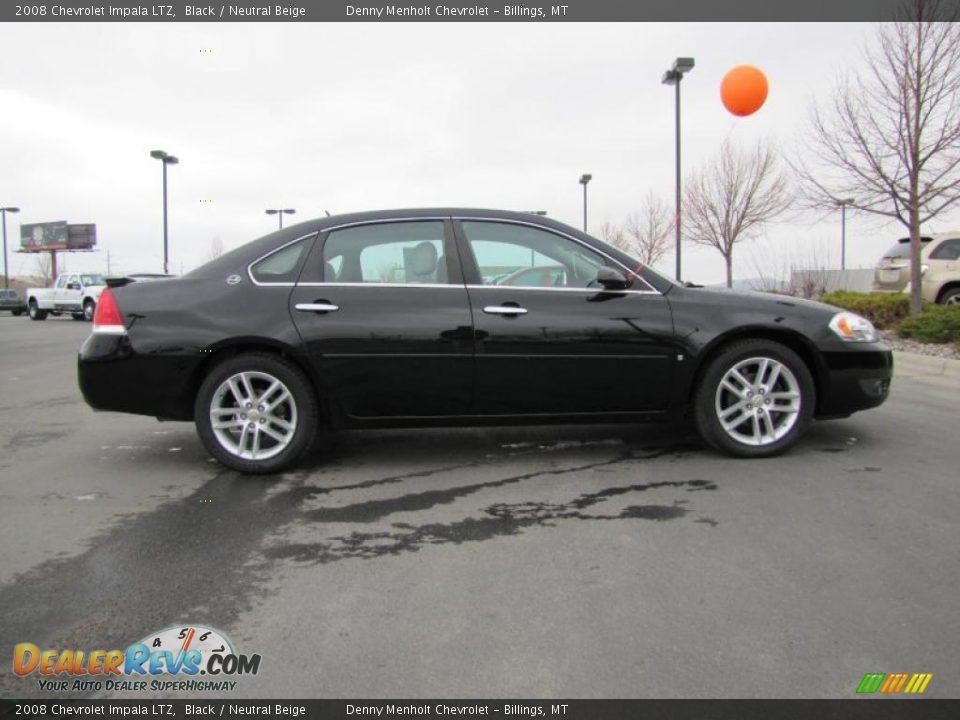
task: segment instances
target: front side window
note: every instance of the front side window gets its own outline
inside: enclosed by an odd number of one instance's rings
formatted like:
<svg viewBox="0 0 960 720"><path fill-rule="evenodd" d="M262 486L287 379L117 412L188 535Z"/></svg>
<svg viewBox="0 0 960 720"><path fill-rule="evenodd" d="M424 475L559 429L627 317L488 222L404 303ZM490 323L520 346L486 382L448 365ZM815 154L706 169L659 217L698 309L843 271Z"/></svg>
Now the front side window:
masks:
<svg viewBox="0 0 960 720"><path fill-rule="evenodd" d="M88 274L80 275L81 279L82 286L94 286L101 285L105 284L102 275L94 274L95 275Z"/></svg>
<svg viewBox="0 0 960 720"><path fill-rule="evenodd" d="M610 263L603 256L568 238L540 229L516 224L480 221L463 221L462 227L472 250L484 285L500 286L555 288L595 288L598 269Z"/></svg>
<svg viewBox="0 0 960 720"><path fill-rule="evenodd" d="M296 280L301 262L309 246L309 241L313 238L305 238L277 251L254 264L251 268L251 272L255 280L260 283L291 283Z"/></svg>
<svg viewBox="0 0 960 720"><path fill-rule="evenodd" d="M448 280L447 260L444 250L444 229L442 221L414 221L373 224L350 227L332 231L327 238L322 251L324 282L384 284L446 284Z"/></svg>

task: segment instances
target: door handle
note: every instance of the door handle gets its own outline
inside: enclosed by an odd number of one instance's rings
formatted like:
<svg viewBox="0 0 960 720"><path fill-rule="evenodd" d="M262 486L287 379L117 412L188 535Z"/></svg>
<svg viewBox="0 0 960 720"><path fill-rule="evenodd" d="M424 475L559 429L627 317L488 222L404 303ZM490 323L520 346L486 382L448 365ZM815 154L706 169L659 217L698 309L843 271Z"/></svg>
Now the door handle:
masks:
<svg viewBox="0 0 960 720"><path fill-rule="evenodd" d="M298 303L294 306L296 310L306 312L316 312L320 313L333 312L340 310L339 306L324 300L320 300L312 303Z"/></svg>
<svg viewBox="0 0 960 720"><path fill-rule="evenodd" d="M515 304L513 305L487 306L483 308L483 312L488 314L503 315L522 315L527 314L528 310Z"/></svg>

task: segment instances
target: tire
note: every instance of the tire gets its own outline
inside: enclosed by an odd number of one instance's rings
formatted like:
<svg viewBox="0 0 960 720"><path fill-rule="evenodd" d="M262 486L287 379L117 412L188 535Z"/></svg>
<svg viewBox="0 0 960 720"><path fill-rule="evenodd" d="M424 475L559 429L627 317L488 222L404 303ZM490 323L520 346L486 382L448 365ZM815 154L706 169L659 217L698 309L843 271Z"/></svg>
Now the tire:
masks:
<svg viewBox="0 0 960 720"><path fill-rule="evenodd" d="M194 416L198 434L205 447L216 460L230 469L249 474L267 474L280 472L292 466L309 450L317 434L319 406L316 394L309 380L299 368L278 356L262 353L238 355L214 367L202 382L195 401ZM215 411L224 427L215 428L211 416ZM271 387L276 388L266 396L259 397ZM272 411L262 412L271 405L275 405ZM283 390L289 394L284 400Z"/></svg>
<svg viewBox="0 0 960 720"><path fill-rule="evenodd" d="M72 313L71 316L73 320L78 321L82 321L86 320L84 313Z"/></svg>
<svg viewBox="0 0 960 720"><path fill-rule="evenodd" d="M697 428L704 441L717 450L736 457L770 457L784 452L800 438L811 422L815 406L815 386L810 371L798 355L781 343L757 339L734 342L723 348L706 369L694 395L694 411Z"/></svg>
<svg viewBox="0 0 960 720"><path fill-rule="evenodd" d="M96 304L94 300L88 299L83 303L83 310L82 317L87 321L92 321L94 317L95 310Z"/></svg>
<svg viewBox="0 0 960 720"><path fill-rule="evenodd" d="M960 305L960 288L951 288L945 291L939 300L939 304L944 305Z"/></svg>
<svg viewBox="0 0 960 720"><path fill-rule="evenodd" d="M22 310L14 310L13 309L12 314L14 317L18 317L22 314Z"/></svg>
<svg viewBox="0 0 960 720"><path fill-rule="evenodd" d="M32 321L44 321L47 317L47 311L39 309L36 300L31 300L28 306L28 312L29 316Z"/></svg>

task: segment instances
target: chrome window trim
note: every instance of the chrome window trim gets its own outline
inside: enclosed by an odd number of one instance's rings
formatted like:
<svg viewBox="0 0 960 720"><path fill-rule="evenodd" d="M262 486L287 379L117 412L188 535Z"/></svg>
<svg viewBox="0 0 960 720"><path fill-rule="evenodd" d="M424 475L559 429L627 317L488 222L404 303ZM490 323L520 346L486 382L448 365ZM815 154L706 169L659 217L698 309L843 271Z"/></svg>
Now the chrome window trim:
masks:
<svg viewBox="0 0 960 720"><path fill-rule="evenodd" d="M353 282L304 282L296 283L297 287L375 287L398 288L438 288L445 289L450 288L464 290L465 284L445 283L405 283Z"/></svg>
<svg viewBox="0 0 960 720"><path fill-rule="evenodd" d="M572 288L498 285L435 283L379 283L375 282L363 283L337 282L302 282L295 285L299 287L344 287L367 288L415 288L485 290L493 289L504 290L561 292L576 292L594 294L606 292L619 294L662 295L657 290L606 290L602 288Z"/></svg>
<svg viewBox="0 0 960 720"><path fill-rule="evenodd" d="M353 285L360 286L377 285L382 286L410 286L414 284L356 283L304 283L282 282L257 282L252 273L252 267L263 260L293 244L314 235L318 236L324 233L328 234L334 231L346 228L359 226L400 222L438 221L443 222L449 220L450 216L426 216L411 218L392 218L354 221L313 231L286 243L257 258L247 265L247 273L251 281L258 286L292 287L299 286L307 287L340 285L349 286ZM451 285L436 283L437 284L418 284L418 286L435 287L450 287ZM463 285L452 285L457 288Z"/></svg>
<svg viewBox="0 0 960 720"><path fill-rule="evenodd" d="M484 285L470 284L466 286L468 290L490 290L494 289L501 290L534 291L559 292L576 292L594 294L602 293L625 294L650 295L662 295L659 291L653 290L632 290L628 289L618 290L609 290L602 287L598 288L578 288L556 287L521 286L499 285Z"/></svg>
<svg viewBox="0 0 960 720"><path fill-rule="evenodd" d="M291 282L260 282L253 276L252 267L262 261L294 244L315 236L319 236L320 230L315 230L296 238L272 250L251 262L247 266L247 274L252 283L257 286L292 287L297 283Z"/></svg>
<svg viewBox="0 0 960 720"><path fill-rule="evenodd" d="M312 231L294 239L268 252L247 264L247 275L255 286L293 287L297 286L312 287L338 286L351 287L414 287L483 289L498 288L520 290L533 290L587 292L603 292L603 288L573 288L471 285L444 283L325 283L260 282L255 279L252 272L252 267L272 255L294 244L310 237L350 227L403 222L436 221L443 222L447 220L493 222L531 227L569 239L585 248L603 256L624 270L628 275L642 282L649 289L645 290L627 290L607 291L622 293L663 295L648 282L615 258L567 233L534 222L485 216L463 215L439 216L432 215L420 217L408 217L359 220Z"/></svg>
<svg viewBox="0 0 960 720"><path fill-rule="evenodd" d="M636 291L625 290L622 292L630 292L648 294L662 294L634 270L628 268L620 261L601 250L590 245L575 237L561 231L533 222L518 220L480 216L459 216L452 216L452 220L467 221L495 222L502 224L509 224L527 226L566 238L608 259L624 270L629 277L633 277L642 282L650 290ZM569 290L574 288L529 288L533 289L544 289ZM477 287L498 287L496 286L473 286ZM469 245L469 238L465 238Z"/></svg>

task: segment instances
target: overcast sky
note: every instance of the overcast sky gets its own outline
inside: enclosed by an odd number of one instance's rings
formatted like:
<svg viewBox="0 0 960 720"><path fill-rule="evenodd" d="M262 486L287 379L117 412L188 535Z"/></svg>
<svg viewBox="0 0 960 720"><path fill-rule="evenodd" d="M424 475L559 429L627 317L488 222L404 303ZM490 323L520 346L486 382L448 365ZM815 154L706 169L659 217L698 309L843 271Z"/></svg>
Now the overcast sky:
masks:
<svg viewBox="0 0 960 720"><path fill-rule="evenodd" d="M694 55L696 67L683 83L684 169L688 172L713 155L728 135L743 143L770 137L786 152L797 140L813 98L826 98L841 69L861 63L860 51L873 26L854 24L589 24L557 23L137 24L43 23L0 26L0 205L18 205L23 212L8 217L8 243L19 248L19 222L96 222L101 252L68 256L70 270L105 270L109 248L114 272L159 271L162 265L161 166L148 152L160 148L181 158L169 171L171 270L188 270L201 263L216 236L227 250L273 230L277 221L264 208L296 207L296 220L355 210L447 205L547 211L550 216L578 227L582 222L581 172L594 174L589 189L590 231L596 234L604 220L621 221L651 188L673 205L674 159L673 89L660 84L661 75L677 55ZM826 218L795 217L770 227L765 236L737 249L735 277L756 276L756 263L827 256L839 266L840 213ZM771 82L768 103L754 116L742 119L729 115L718 98L723 73L743 62L762 67ZM904 233L899 226L848 218L848 266L871 267L883 249ZM722 258L716 251L688 246L684 253L684 278L713 283L724 279ZM14 275L34 273L35 258L10 252L10 267ZM927 231L960 226L956 212ZM672 275L673 251L660 265Z"/></svg>

